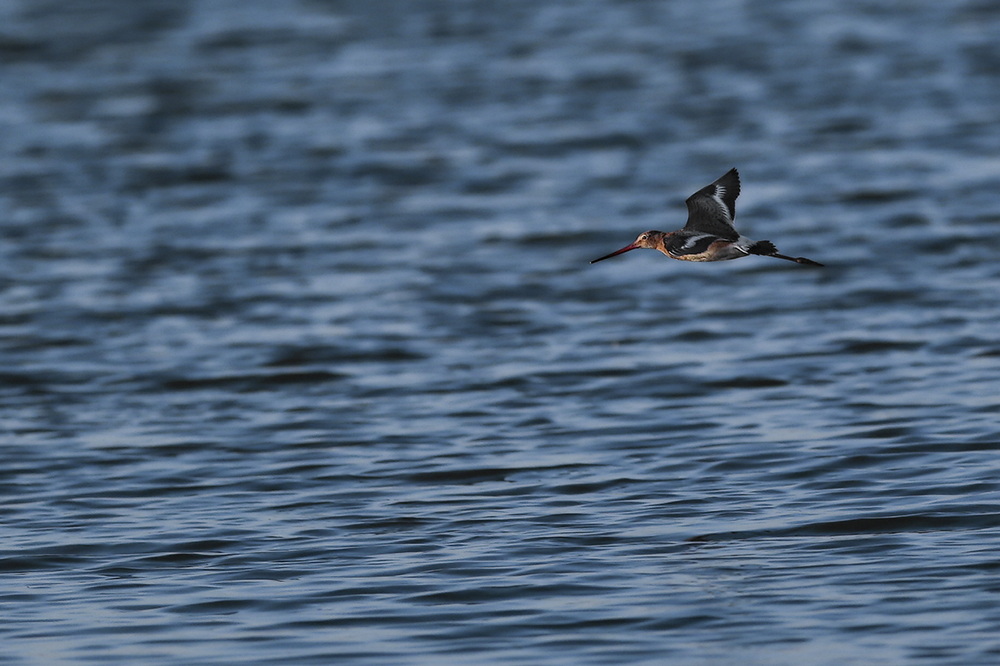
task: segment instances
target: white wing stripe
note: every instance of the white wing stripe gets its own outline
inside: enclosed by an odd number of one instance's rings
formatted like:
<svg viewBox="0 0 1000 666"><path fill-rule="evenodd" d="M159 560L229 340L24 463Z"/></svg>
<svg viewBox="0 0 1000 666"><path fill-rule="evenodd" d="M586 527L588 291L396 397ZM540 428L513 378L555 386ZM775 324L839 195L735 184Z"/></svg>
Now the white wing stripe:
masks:
<svg viewBox="0 0 1000 666"><path fill-rule="evenodd" d="M723 200L727 190L721 185L716 185L715 192L712 197L712 198L717 204L725 219L731 223L732 219L730 215L728 207Z"/></svg>

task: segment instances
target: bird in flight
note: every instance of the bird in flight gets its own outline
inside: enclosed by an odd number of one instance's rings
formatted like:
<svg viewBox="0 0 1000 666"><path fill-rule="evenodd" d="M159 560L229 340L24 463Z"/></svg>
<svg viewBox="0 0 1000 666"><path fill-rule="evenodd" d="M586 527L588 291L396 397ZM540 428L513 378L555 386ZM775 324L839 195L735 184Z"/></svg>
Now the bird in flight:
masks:
<svg viewBox="0 0 1000 666"><path fill-rule="evenodd" d="M676 260L703 262L730 260L752 255L769 256L811 266L824 266L819 263L803 257L792 257L778 253L774 244L768 240L754 241L738 233L734 226L735 202L740 192L739 172L733 168L713 183L696 192L687 199L688 219L684 228L673 232L647 231L639 235L633 243L607 255L594 260L590 264L636 249L645 248L657 250Z"/></svg>

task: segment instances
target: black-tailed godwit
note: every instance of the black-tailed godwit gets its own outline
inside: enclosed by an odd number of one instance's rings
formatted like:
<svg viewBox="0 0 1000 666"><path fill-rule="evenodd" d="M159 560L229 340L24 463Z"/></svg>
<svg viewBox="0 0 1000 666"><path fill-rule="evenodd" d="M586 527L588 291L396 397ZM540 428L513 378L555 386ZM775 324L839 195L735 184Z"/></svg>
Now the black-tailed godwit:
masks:
<svg viewBox="0 0 1000 666"><path fill-rule="evenodd" d="M636 249L645 248L657 250L671 258L685 261L708 262L735 259L750 255L769 256L811 266L824 266L819 263L803 257L793 257L779 254L774 244L768 240L754 241L738 233L733 224L735 213L735 202L740 192L739 172L734 168L713 183L701 189L686 200L688 219L683 229L671 232L651 230L642 233L629 245L590 262L594 263Z"/></svg>

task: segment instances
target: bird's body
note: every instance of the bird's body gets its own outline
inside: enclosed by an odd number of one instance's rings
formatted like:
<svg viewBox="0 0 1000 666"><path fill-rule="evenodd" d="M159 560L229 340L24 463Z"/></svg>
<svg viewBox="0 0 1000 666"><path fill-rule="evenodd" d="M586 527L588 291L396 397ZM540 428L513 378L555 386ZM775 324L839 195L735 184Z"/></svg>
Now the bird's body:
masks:
<svg viewBox="0 0 1000 666"><path fill-rule="evenodd" d="M628 251L642 248L655 249L674 259L701 262L730 260L750 255L770 256L806 265L819 266L823 265L809 259L779 254L771 241L754 241L738 233L733 224L735 213L735 201L740 192L739 172L734 168L713 183L701 189L686 200L689 215L685 227L674 232L649 231L642 233L632 244L591 262L595 263Z"/></svg>

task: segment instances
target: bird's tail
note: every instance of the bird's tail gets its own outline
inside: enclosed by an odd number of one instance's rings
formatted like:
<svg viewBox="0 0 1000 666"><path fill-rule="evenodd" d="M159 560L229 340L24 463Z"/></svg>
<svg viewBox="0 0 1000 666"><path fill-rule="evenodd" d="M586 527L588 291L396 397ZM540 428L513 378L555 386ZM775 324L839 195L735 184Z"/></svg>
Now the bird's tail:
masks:
<svg viewBox="0 0 1000 666"><path fill-rule="evenodd" d="M766 240L754 242L748 249L749 254L768 256L772 256L777 253L777 249L773 243Z"/></svg>
<svg viewBox="0 0 1000 666"><path fill-rule="evenodd" d="M779 254L775 246L772 242L765 240L757 241L746 250L751 254L773 257L795 262L800 264L821 267L824 265L814 261L803 257L793 257Z"/></svg>

